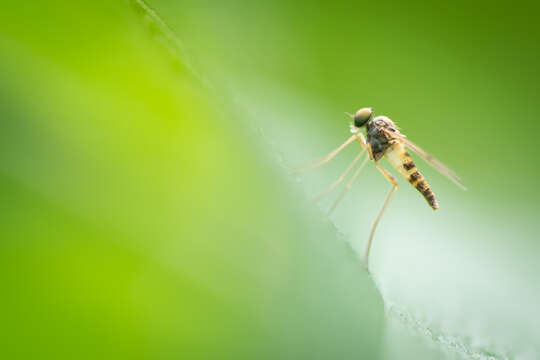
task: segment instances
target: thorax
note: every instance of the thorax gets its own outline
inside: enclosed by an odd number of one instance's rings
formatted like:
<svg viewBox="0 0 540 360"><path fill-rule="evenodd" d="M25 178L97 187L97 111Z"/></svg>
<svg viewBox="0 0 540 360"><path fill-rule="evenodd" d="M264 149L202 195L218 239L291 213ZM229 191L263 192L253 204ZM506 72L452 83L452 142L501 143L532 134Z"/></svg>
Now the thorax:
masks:
<svg viewBox="0 0 540 360"><path fill-rule="evenodd" d="M395 143L395 139L399 136L399 132L395 124L388 117L382 116L378 116L366 124L367 134L367 141L371 147L375 162L379 160L390 146ZM395 138L388 134L396 134ZM388 130L390 131L383 131Z"/></svg>

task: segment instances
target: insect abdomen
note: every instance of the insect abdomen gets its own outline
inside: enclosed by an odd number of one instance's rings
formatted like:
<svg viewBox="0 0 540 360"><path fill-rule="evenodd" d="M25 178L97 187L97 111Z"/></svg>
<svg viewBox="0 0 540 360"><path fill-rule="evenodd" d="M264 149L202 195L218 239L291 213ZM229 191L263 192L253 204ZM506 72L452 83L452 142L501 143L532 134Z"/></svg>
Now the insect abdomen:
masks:
<svg viewBox="0 0 540 360"><path fill-rule="evenodd" d="M411 157L401 144L395 144L385 154L390 163L418 190L424 197L430 206L436 211L439 207L434 194L430 186L421 173L420 173Z"/></svg>
<svg viewBox="0 0 540 360"><path fill-rule="evenodd" d="M430 206L436 211L439 207L434 194L430 186L420 172L419 172L411 158L411 162L406 164L412 165L412 171L408 177L408 181L423 195Z"/></svg>

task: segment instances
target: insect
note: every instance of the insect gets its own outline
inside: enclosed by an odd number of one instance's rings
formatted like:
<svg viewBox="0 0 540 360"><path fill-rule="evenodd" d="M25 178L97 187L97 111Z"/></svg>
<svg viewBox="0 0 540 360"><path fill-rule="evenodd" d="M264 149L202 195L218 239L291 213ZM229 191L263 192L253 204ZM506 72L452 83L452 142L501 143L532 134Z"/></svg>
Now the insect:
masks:
<svg viewBox="0 0 540 360"><path fill-rule="evenodd" d="M384 156L394 168L414 187L419 191L433 210L437 210L439 206L431 187L417 168L409 153L407 148L421 157L442 174L447 177L461 188L466 189L456 174L436 159L427 153L400 133L399 129L391 119L385 116L374 117L374 110L370 108L361 108L354 115L345 113L354 120L350 125L350 130L353 135L337 148L326 155L313 160L307 164L303 171L314 169L330 161L345 148L352 143L359 143L362 149L342 175L323 192L318 198L320 199L344 181L347 176L367 151L369 157L365 157L346 185L339 197L330 209L329 214L333 211L350 187L368 160L372 160L377 168L392 186L372 225L366 247L364 258L364 266L368 269L369 255L375 231L378 224L393 195L398 190L398 183L394 177L378 163ZM365 127L366 137L360 132Z"/></svg>

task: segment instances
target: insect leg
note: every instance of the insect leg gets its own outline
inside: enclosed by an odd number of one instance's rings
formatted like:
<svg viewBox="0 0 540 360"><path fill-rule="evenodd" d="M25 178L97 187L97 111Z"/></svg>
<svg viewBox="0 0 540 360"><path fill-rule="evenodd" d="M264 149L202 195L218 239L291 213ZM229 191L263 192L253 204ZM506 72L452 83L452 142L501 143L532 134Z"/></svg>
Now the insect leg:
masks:
<svg viewBox="0 0 540 360"><path fill-rule="evenodd" d="M371 147L368 145L366 140L363 134L362 133L358 133L357 136L357 140L364 149L368 150L369 156L369 158L373 160L374 159Z"/></svg>
<svg viewBox="0 0 540 360"><path fill-rule="evenodd" d="M331 214L343 198L346 193L351 187L353 182L360 173L363 168L369 159L366 157L355 172L348 183L345 186L345 187L341 193L328 212L328 215L332 215Z"/></svg>
<svg viewBox="0 0 540 360"><path fill-rule="evenodd" d="M312 160L306 165L302 168L295 171L297 172L304 173L308 171L316 168L330 161L331 160L348 145L354 141L357 137L357 134L353 135L337 148L326 155Z"/></svg>
<svg viewBox="0 0 540 360"><path fill-rule="evenodd" d="M328 187L325 190L325 191L315 198L315 201L318 201L325 197L325 196L337 186L344 181L347 176L356 164L364 154L365 153L365 149L358 154L352 162L347 168L343 174L341 174L339 178Z"/></svg>
<svg viewBox="0 0 540 360"><path fill-rule="evenodd" d="M364 263L365 263L365 268L369 270L368 267L369 255L372 242L375 230L385 210L391 199L392 195L396 192L398 188L398 184L394 177L385 169L376 163L375 164L377 168L385 177L392 185L392 187L385 200L382 207L379 212L371 228L371 229L366 248Z"/></svg>

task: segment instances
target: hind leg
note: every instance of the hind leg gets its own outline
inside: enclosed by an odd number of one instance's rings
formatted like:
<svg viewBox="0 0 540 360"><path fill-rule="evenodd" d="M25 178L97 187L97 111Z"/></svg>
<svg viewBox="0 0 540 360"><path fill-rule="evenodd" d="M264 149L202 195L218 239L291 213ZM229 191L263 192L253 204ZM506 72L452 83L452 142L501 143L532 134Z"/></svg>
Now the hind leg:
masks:
<svg viewBox="0 0 540 360"><path fill-rule="evenodd" d="M385 200L382 207L379 212L371 228L371 229L366 248L364 263L366 269L369 271L368 265L369 259L370 250L376 228L394 193L398 190L398 184L396 180L387 170L382 167L377 163L375 163L377 168L383 175L392 185L392 187Z"/></svg>

